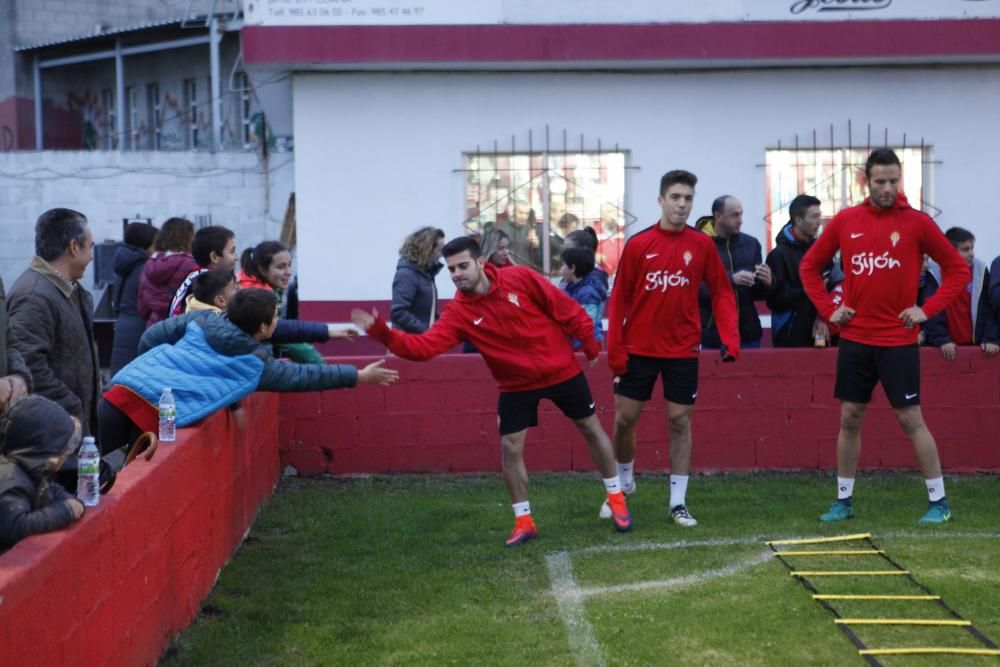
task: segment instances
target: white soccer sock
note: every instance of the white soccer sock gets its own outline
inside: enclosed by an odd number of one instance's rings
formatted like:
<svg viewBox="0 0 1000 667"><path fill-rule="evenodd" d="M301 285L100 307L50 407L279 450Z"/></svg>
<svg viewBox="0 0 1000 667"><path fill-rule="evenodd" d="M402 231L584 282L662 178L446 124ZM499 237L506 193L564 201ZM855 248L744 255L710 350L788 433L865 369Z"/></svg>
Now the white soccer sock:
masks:
<svg viewBox="0 0 1000 667"><path fill-rule="evenodd" d="M618 475L612 477L603 479L606 490L609 495L616 493L621 492L621 486Z"/></svg>
<svg viewBox="0 0 1000 667"><path fill-rule="evenodd" d="M633 473L634 467L634 459L626 463L617 463L619 481L622 489L631 489L634 485L634 477Z"/></svg>
<svg viewBox="0 0 1000 667"><path fill-rule="evenodd" d="M531 514L530 505L529 501L525 501L521 502L512 504L516 519L522 516L527 516Z"/></svg>
<svg viewBox="0 0 1000 667"><path fill-rule="evenodd" d="M669 476L670 482L670 499L669 504L670 508L685 504L686 491L689 477L688 475L676 475L672 474Z"/></svg>
<svg viewBox="0 0 1000 667"><path fill-rule="evenodd" d="M926 485L930 502L936 502L943 499L945 497L945 493L943 477L939 477L937 478L924 480Z"/></svg>
<svg viewBox="0 0 1000 667"><path fill-rule="evenodd" d="M852 498L855 479L851 478L837 477L837 483L838 487L837 498L839 500L844 500Z"/></svg>

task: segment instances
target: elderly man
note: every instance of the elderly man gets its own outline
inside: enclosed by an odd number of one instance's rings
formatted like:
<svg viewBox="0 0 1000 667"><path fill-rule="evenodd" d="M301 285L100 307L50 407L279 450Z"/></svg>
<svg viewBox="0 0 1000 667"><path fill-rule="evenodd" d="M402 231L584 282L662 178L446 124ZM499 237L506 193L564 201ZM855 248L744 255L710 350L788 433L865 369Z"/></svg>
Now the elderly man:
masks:
<svg viewBox="0 0 1000 667"><path fill-rule="evenodd" d="M80 420L84 435L97 435L96 406L101 393L98 355L93 333L93 297L79 282L93 256L93 238L84 215L73 210L57 208L45 212L38 218L35 228L35 256L26 271L16 280L9 294L8 311L16 339L16 350L21 354L33 380L35 392L55 402Z"/></svg>

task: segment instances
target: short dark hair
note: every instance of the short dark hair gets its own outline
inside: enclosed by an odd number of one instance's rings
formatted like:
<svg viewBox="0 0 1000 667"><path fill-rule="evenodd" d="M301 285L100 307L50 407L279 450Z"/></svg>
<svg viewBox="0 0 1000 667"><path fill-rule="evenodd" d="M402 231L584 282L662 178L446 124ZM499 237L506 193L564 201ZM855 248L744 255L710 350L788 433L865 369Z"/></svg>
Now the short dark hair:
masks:
<svg viewBox="0 0 1000 667"><path fill-rule="evenodd" d="M157 237L155 249L161 251L167 251L190 252L195 234L195 225L185 218L173 217L165 221Z"/></svg>
<svg viewBox="0 0 1000 667"><path fill-rule="evenodd" d="M957 226L949 228L945 233L945 236L952 245L956 247L961 244L970 241L975 243L975 235L970 231Z"/></svg>
<svg viewBox="0 0 1000 667"><path fill-rule="evenodd" d="M265 275L273 261L274 256L282 252L288 252L288 247L277 241L263 241L254 247L245 249L240 257L240 267L244 273L262 282L267 283Z"/></svg>
<svg viewBox="0 0 1000 667"><path fill-rule="evenodd" d="M581 248L569 248L563 250L561 254L562 261L565 265L573 268L574 275L578 278L583 278L594 270L595 264L595 255L592 251Z"/></svg>
<svg viewBox="0 0 1000 667"><path fill-rule="evenodd" d="M796 218L804 217L808 209L812 207L821 205L821 200L813 196L805 194L800 194L793 199L789 206L789 212L790 220L793 224Z"/></svg>
<svg viewBox="0 0 1000 667"><path fill-rule="evenodd" d="M144 250L153 244L158 234L157 228L151 224L140 222L130 222L126 227L123 236L123 242L128 245Z"/></svg>
<svg viewBox="0 0 1000 667"><path fill-rule="evenodd" d="M732 195L722 195L713 200L711 211L713 215L720 213L725 209L726 203L728 199L732 198Z"/></svg>
<svg viewBox="0 0 1000 667"><path fill-rule="evenodd" d="M206 304L210 304L214 301L215 297L223 292L228 285L235 281L235 274L233 270L229 269L217 269L215 270L205 271L199 274L193 279L191 292L194 296L196 300Z"/></svg>
<svg viewBox="0 0 1000 667"><path fill-rule="evenodd" d="M695 188L698 178L691 172L684 170L672 170L663 175L660 182L660 197L664 196L669 187L676 184L683 184Z"/></svg>
<svg viewBox="0 0 1000 667"><path fill-rule="evenodd" d="M277 311L278 303L276 295L270 289L250 288L245 288L238 291L228 303L226 312L229 320L235 325L250 336L257 334L262 325L270 324L273 320Z"/></svg>
<svg viewBox="0 0 1000 667"><path fill-rule="evenodd" d="M870 176L871 168L875 165L880 165L884 166L895 165L901 167L901 163L897 155L893 149L886 147L874 149L867 159L865 167L866 178Z"/></svg>
<svg viewBox="0 0 1000 667"><path fill-rule="evenodd" d="M590 248L592 252L596 252L598 241L596 232L593 228L588 226L582 229L575 230L567 235L565 240L575 245Z"/></svg>
<svg viewBox="0 0 1000 667"><path fill-rule="evenodd" d="M35 230L35 254L46 261L52 261L65 253L74 239L81 244L85 243L87 219L83 214L77 211L65 208L55 208L42 213L36 221Z"/></svg>
<svg viewBox="0 0 1000 667"><path fill-rule="evenodd" d="M468 251L472 260L481 257L482 253L480 245L475 239L470 236L460 236L453 239L444 245L442 250L442 254L445 258Z"/></svg>
<svg viewBox="0 0 1000 667"><path fill-rule="evenodd" d="M229 229L222 226L213 225L198 229L191 244L191 254L200 267L205 268L211 265L211 252L222 255L229 240L235 237L235 233Z"/></svg>

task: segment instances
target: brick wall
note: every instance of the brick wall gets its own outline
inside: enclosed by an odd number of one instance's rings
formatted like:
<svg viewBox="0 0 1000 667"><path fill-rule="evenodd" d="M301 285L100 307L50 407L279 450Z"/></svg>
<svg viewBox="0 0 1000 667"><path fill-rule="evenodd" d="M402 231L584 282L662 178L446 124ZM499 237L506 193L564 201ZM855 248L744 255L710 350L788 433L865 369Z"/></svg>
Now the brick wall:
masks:
<svg viewBox="0 0 1000 667"><path fill-rule="evenodd" d="M496 424L496 387L478 355L447 355L422 364L390 358L387 365L400 370L402 381L388 388L368 386L319 394L282 395L279 439L283 464L294 465L302 474L332 473L447 472L499 471L501 465ZM746 352L736 364L720 364L715 353L702 354L698 401L693 422L693 468L703 471L766 469L833 469L840 406L833 397L835 350L764 350ZM985 360L977 349L967 347L954 362L945 361L936 349L922 350L922 397L925 419L937 439L944 467L949 471L1000 470L1000 359ZM574 426L549 403L542 403L538 428L529 432L525 459L530 471L590 470L594 467ZM877 389L863 432L861 465L866 468L917 467L910 443L900 429L881 389ZM637 466L644 470L664 470L669 463L663 399L658 387L639 424ZM610 435L613 419L611 376L603 358L596 369L587 371L601 419ZM360 366L372 359L345 359Z"/></svg>
<svg viewBox="0 0 1000 667"><path fill-rule="evenodd" d="M231 414L223 410L196 427L179 430L177 443L163 444L152 462L139 460L121 473L115 486L97 508L89 509L80 522L63 531L28 538L0 557L0 659L4 665L86 666L155 664L171 637L192 621L223 565L241 542L262 503L270 496L278 477L277 434L277 397L272 394L256 394L247 401L248 425L244 431L236 431Z"/></svg>

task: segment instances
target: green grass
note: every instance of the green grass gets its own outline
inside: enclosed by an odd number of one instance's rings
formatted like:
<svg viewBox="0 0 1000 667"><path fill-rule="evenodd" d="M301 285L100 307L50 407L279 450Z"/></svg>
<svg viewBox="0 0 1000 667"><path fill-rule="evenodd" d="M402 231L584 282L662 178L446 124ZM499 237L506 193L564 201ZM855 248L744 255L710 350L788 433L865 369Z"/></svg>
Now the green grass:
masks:
<svg viewBox="0 0 1000 667"><path fill-rule="evenodd" d="M502 547L514 520L499 477L408 476L284 481L210 595L198 620L173 643L164 665L572 665L598 656L611 665L792 665L865 664L828 614L776 559L755 563L767 550L761 539L872 532L878 545L991 638L1000 642L1000 486L995 476L948 477L947 484L955 521L941 528L917 528L915 521L927 507L923 484L916 474L862 475L856 492L854 520L835 525L821 524L815 519L830 503L834 482L824 474L693 476L687 501L700 526L682 530L667 521L665 477L640 475L638 493L630 503L636 524L632 534L616 535L609 522L595 518L604 492L597 478L585 475L534 475L531 482L532 507L542 538L515 550ZM736 573L672 588L648 588L587 596L581 604L598 652L582 652L565 624L552 590L546 555L568 551L575 585L590 588L661 581L749 563ZM871 627L857 631L868 646L980 646L962 629ZM839 602L843 616L946 618L933 603ZM813 579L823 592L922 592L894 578ZM884 665L996 664L992 658L884 657ZM817 558L808 569L869 569L878 560ZM601 551L602 547L655 545L680 541L732 541L729 545Z"/></svg>

